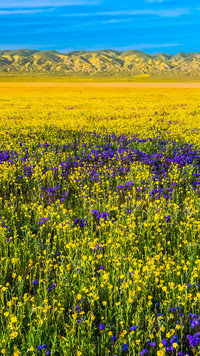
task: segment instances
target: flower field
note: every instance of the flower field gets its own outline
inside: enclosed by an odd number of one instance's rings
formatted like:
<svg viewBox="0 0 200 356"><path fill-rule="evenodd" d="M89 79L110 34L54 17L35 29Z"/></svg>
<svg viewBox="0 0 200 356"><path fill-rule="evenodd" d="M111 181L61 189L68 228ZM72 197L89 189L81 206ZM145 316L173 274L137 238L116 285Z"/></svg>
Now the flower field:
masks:
<svg viewBox="0 0 200 356"><path fill-rule="evenodd" d="M140 355L159 356L188 356L200 355L200 128L200 89L174 88L121 88L72 86L45 84L5 84L0 84L0 301L0 354L11 356L28 355L83 356L136 356Z"/></svg>

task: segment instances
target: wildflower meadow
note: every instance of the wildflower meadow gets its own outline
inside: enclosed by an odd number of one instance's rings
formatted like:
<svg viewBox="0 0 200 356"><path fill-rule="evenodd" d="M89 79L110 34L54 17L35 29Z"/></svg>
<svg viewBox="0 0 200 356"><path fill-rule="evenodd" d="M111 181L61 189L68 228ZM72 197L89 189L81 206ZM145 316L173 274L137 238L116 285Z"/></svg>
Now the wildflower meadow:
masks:
<svg viewBox="0 0 200 356"><path fill-rule="evenodd" d="M137 356L141 355L158 356L194 356L200 355L200 127L200 89L174 88L138 88L102 87L78 85L69 87L62 84L14 84L2 83L0 87L0 346L0 354L10 356L45 356Z"/></svg>

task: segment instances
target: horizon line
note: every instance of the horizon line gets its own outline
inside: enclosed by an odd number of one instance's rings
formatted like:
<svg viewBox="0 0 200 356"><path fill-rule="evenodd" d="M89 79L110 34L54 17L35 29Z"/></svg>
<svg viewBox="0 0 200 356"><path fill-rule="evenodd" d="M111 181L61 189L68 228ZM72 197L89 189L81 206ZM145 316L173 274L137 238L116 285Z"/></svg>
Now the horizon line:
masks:
<svg viewBox="0 0 200 356"><path fill-rule="evenodd" d="M80 52L82 51L87 53L88 52L93 52L110 51L122 53L133 51L136 52L140 52L152 56L156 54L161 54L170 55L174 56L181 53L188 54L196 54L200 53L200 51L196 52L190 52L180 51L175 54L174 54L167 52L157 52L153 54L149 54L148 52L138 49L134 49L121 50L109 48L96 49L87 50L83 49L75 50L62 51L53 49L43 49L31 48L33 49L27 48L10 49L4 48L6 49L0 49L0 52L5 51L9 51L9 52L13 51L17 51L24 50L29 51L46 52L53 51L60 54L67 54L73 52Z"/></svg>

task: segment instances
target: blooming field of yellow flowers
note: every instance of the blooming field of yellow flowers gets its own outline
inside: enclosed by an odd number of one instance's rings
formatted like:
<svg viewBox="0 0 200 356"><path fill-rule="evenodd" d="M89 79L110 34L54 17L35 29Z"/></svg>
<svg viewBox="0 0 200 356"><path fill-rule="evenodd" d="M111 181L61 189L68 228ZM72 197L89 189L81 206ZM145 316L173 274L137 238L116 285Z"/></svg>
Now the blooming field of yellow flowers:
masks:
<svg viewBox="0 0 200 356"><path fill-rule="evenodd" d="M161 356L200 355L200 244L200 89L174 88L136 88L56 85L52 84L4 84L0 85L0 304L0 354L11 356L25 355L86 356L136 356L140 355Z"/></svg>

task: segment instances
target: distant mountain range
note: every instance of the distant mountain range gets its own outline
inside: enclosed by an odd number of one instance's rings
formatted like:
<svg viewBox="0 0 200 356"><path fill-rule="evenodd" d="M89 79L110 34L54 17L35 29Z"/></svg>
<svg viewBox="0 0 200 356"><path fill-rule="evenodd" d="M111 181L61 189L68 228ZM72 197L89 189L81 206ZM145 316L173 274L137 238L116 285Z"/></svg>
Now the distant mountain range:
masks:
<svg viewBox="0 0 200 356"><path fill-rule="evenodd" d="M177 76L194 77L200 76L200 53L187 53L181 52L175 55L159 53L152 55L147 54L143 52L135 50L131 50L123 52L112 50L84 51L73 51L66 53L60 53L54 50L45 51L21 49L19 50L0 50L0 74L4 74L15 75L33 73L67 75L96 75L100 76L111 75L145 77L168 76L175 77Z"/></svg>

